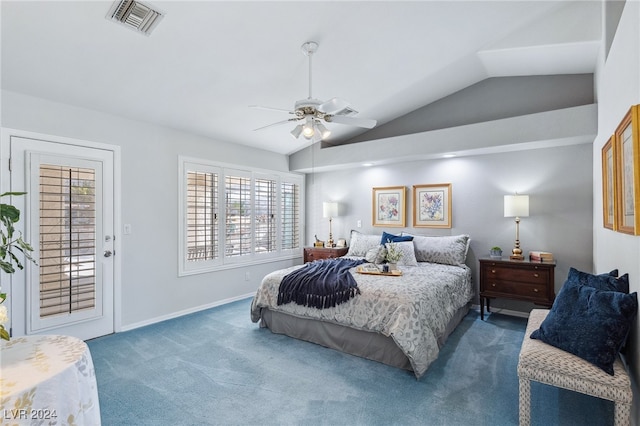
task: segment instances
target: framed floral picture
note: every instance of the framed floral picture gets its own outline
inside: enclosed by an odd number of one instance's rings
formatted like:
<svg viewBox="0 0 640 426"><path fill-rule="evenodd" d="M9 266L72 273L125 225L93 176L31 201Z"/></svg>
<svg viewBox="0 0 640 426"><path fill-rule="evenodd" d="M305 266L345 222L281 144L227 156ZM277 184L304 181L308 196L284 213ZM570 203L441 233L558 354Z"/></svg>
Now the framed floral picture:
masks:
<svg viewBox="0 0 640 426"><path fill-rule="evenodd" d="M452 224L451 219L451 183L445 184L435 184L413 185L413 227L419 227L442 228L451 228Z"/></svg>
<svg viewBox="0 0 640 426"><path fill-rule="evenodd" d="M612 136L602 148L602 189L603 198L602 202L603 206L603 226L608 229L615 230L616 228L616 214L615 191L615 155L614 150L615 146L614 141L614 136Z"/></svg>
<svg viewBox="0 0 640 426"><path fill-rule="evenodd" d="M615 166L616 176L614 180L616 191L615 199L616 203L616 227L619 232L635 235L640 235L640 166L639 162L640 152L640 105L634 105L629 110L615 131L615 143L614 150L616 161Z"/></svg>
<svg viewBox="0 0 640 426"><path fill-rule="evenodd" d="M406 189L403 185L396 187L373 187L372 210L373 215L372 220L373 226L398 227L405 227L405 195Z"/></svg>

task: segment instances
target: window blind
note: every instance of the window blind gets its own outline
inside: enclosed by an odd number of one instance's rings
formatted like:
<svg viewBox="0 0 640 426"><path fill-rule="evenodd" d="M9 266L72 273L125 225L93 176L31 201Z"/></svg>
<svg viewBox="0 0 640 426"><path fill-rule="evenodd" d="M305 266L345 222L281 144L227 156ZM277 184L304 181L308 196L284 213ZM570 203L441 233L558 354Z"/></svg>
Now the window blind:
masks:
<svg viewBox="0 0 640 426"><path fill-rule="evenodd" d="M255 199L254 203L255 209L255 223L256 227L255 234L256 239L255 248L255 252L272 252L276 250L276 223L275 219L276 209L276 199L277 195L276 188L276 181L267 179L255 179Z"/></svg>
<svg viewBox="0 0 640 426"><path fill-rule="evenodd" d="M95 308L96 240L95 180L95 170L42 164L40 168L40 207L39 245L40 253L39 283L40 313L41 318L88 309Z"/></svg>
<svg viewBox="0 0 640 426"><path fill-rule="evenodd" d="M251 231L252 204L251 201L251 178L247 177L226 175L225 178L225 198L226 220L225 257L236 257L250 254L252 238Z"/></svg>
<svg viewBox="0 0 640 426"><path fill-rule="evenodd" d="M299 185L285 181L281 185L281 224L282 250L299 249L300 233L300 219L299 215L300 209L300 202Z"/></svg>
<svg viewBox="0 0 640 426"><path fill-rule="evenodd" d="M218 174L208 172L187 171L187 216L186 220L187 232L187 261L211 260L218 257L218 198L217 194Z"/></svg>

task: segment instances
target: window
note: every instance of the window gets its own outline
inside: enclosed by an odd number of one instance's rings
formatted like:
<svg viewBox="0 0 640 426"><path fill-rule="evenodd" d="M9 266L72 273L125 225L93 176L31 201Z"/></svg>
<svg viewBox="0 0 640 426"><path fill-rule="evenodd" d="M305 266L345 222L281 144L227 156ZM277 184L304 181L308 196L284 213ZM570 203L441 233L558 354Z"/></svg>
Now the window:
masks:
<svg viewBox="0 0 640 426"><path fill-rule="evenodd" d="M179 157L180 179L180 275L187 275L300 255L302 232L302 189L305 181L302 175L255 170L244 170L233 166Z"/></svg>
<svg viewBox="0 0 640 426"><path fill-rule="evenodd" d="M95 170L83 168L43 164L40 167L40 224L39 228L40 248L40 318L62 314L67 314L95 307L95 278L96 274L95 257L96 250L95 191Z"/></svg>

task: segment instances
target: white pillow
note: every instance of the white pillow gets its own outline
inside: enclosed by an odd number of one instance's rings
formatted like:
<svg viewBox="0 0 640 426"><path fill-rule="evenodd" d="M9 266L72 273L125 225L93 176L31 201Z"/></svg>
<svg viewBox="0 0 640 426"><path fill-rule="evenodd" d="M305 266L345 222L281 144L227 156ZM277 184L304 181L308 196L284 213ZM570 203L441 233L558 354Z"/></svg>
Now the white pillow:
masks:
<svg viewBox="0 0 640 426"><path fill-rule="evenodd" d="M447 236L414 236L413 242L415 250L415 256L418 262L427 262L444 264L460 266L465 264L470 241L469 235ZM407 234L403 233L403 235L413 235Z"/></svg>
<svg viewBox="0 0 640 426"><path fill-rule="evenodd" d="M380 235L363 234L352 229L351 233L348 252L346 256L365 257L367 253L370 249L375 248L381 245L380 242L381 238Z"/></svg>
<svg viewBox="0 0 640 426"><path fill-rule="evenodd" d="M396 250L400 251L402 254L397 264L399 265L412 266L418 266L414 250L414 245L412 241L405 241L403 242L399 242L391 243L396 246ZM386 243L385 245L388 251L390 243Z"/></svg>

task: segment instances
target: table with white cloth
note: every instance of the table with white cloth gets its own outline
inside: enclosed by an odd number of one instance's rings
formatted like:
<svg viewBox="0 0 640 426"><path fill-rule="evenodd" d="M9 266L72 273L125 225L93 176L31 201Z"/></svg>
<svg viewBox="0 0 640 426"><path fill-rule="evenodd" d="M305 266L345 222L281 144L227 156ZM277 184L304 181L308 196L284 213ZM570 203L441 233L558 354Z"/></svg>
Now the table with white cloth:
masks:
<svg viewBox="0 0 640 426"><path fill-rule="evenodd" d="M0 425L29 425L34 424L83 425L92 426L101 424L97 385L93 363L88 346L81 340L74 337L57 335L20 336L0 343Z"/></svg>

